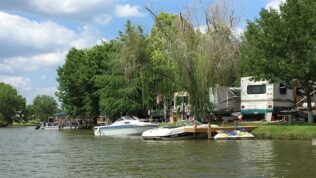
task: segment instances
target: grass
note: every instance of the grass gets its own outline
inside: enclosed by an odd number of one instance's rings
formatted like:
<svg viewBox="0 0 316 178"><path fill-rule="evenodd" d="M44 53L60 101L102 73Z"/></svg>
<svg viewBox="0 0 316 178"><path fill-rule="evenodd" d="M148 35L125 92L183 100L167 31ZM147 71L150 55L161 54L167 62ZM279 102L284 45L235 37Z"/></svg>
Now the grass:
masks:
<svg viewBox="0 0 316 178"><path fill-rule="evenodd" d="M258 121L260 122L241 122L237 124L240 126L258 126L258 128L252 131L252 134L258 139L278 139L297 140L308 140L316 137L316 124L311 125L306 123L294 123L290 125L286 122L264 122ZM230 125L231 126L235 124L233 123L225 124L226 126Z"/></svg>
<svg viewBox="0 0 316 178"><path fill-rule="evenodd" d="M314 125L268 125L264 126L261 126L252 132L255 137L261 139L278 139L297 140L308 140L313 138L316 137L316 126Z"/></svg>
<svg viewBox="0 0 316 178"><path fill-rule="evenodd" d="M40 125L40 120L31 120L27 122L13 122L12 126L35 126Z"/></svg>

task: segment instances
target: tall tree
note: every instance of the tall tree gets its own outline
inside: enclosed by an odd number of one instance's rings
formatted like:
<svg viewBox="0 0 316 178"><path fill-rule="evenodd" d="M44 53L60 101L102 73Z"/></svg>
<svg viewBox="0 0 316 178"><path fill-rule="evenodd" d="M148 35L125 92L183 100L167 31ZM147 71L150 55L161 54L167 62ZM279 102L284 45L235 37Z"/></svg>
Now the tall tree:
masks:
<svg viewBox="0 0 316 178"><path fill-rule="evenodd" d="M56 113L58 108L57 107L57 103L53 97L45 95L39 95L38 97L37 95L33 101L33 109L34 113L37 117L38 118L42 121L48 121L48 117L52 116Z"/></svg>
<svg viewBox="0 0 316 178"><path fill-rule="evenodd" d="M248 75L255 76L256 79L265 79L271 82L282 81L291 84L298 84L304 88L307 94L308 112L308 122L312 124L313 120L311 102L311 96L309 95L312 91L316 81L316 27L316 4L314 0L289 0L280 6L280 11L272 9L262 9L260 13L260 18L248 22L247 29L245 33L245 40L242 46L242 56L241 67L243 75Z"/></svg>
<svg viewBox="0 0 316 178"><path fill-rule="evenodd" d="M88 118L96 118L100 115L99 102L99 97L97 93L98 89L95 84L96 76L102 74L106 69L103 60L107 59L108 52L111 47L112 46L105 43L103 44L94 46L94 47L87 49L80 50L73 48L68 52L66 59L66 63L62 66L57 69L58 75L57 81L59 82L59 91L57 95L62 103L65 110L75 117Z"/></svg>
<svg viewBox="0 0 316 178"><path fill-rule="evenodd" d="M24 118L23 113L25 112L26 104L26 99L17 93L17 90L8 84L2 83L0 83L0 112L2 115L2 116L8 124L12 124L14 120L19 120Z"/></svg>
<svg viewBox="0 0 316 178"><path fill-rule="evenodd" d="M147 66L148 60L145 50L145 39L141 27L132 25L130 21L127 21L126 25L125 32L121 32L119 38L113 41L115 50L111 60L107 62L108 67L106 73L98 77L97 83L100 88L99 92L100 96L100 102L101 112L109 117L114 118L121 114L142 114L147 108L149 96L148 91L148 83L147 78L148 70Z"/></svg>
<svg viewBox="0 0 316 178"><path fill-rule="evenodd" d="M164 96L165 101L173 98L173 95L177 90L175 83L175 69L174 71L175 64L173 59L171 55L171 48L169 48L170 38L175 31L176 27L176 23L178 16L174 14L163 13L158 14L155 20L155 23L146 39L146 48L149 58L149 75L150 80L149 87L153 96L152 97L159 95ZM154 100L152 100L152 107L155 105Z"/></svg>
<svg viewBox="0 0 316 178"><path fill-rule="evenodd" d="M199 117L205 117L210 111L208 106L209 102L209 89L216 84L227 86L235 82L237 78L237 67L239 52L239 40L233 36L232 30L235 20L233 12L226 3L220 3L223 1L218 1L214 4L208 4L204 12L207 24L206 33L202 33L194 28L190 19L193 19L188 14L182 13L178 15L168 15L162 13L158 15L154 14L152 10L147 7L147 10L153 15L155 22L152 32L160 32L164 47L164 55L170 58L174 80L170 86L176 91L188 91L190 94L190 100L193 113Z"/></svg>

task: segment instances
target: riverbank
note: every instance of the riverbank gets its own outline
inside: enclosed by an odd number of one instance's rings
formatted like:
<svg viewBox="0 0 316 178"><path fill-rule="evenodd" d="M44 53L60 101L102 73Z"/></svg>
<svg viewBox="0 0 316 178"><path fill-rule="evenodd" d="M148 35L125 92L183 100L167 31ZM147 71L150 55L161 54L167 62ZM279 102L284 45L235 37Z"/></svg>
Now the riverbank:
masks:
<svg viewBox="0 0 316 178"><path fill-rule="evenodd" d="M40 120L30 120L32 121L24 122L12 122L14 123L10 126L16 127L31 126L35 126L40 125Z"/></svg>
<svg viewBox="0 0 316 178"><path fill-rule="evenodd" d="M300 123L289 125L288 123L280 122L276 122L272 123L268 122L242 122L238 124L242 126L247 125L258 126L258 128L254 130L253 130L252 134L258 139L276 139L297 140L311 140L311 139L316 137L316 125L314 124L312 125L304 123Z"/></svg>
<svg viewBox="0 0 316 178"><path fill-rule="evenodd" d="M298 125L287 125L289 126L281 125L277 125L275 126L261 126L253 131L252 133L256 138L261 139L278 139L297 140L309 140L316 137L316 126Z"/></svg>

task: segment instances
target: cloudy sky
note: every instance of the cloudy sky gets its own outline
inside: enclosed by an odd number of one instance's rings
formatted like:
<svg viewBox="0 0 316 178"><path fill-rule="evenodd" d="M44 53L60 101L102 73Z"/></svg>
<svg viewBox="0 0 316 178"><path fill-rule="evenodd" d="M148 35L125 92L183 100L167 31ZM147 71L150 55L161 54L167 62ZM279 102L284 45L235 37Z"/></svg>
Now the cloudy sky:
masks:
<svg viewBox="0 0 316 178"><path fill-rule="evenodd" d="M105 0L0 0L0 82L8 83L15 87L21 95L27 98L27 102L30 104L36 95L44 94L53 96L57 89L58 84L56 80L56 68L64 63L66 54L71 47L84 48L90 47L98 43L117 37L119 30L123 30L126 20L130 19L132 23L141 25L147 34L153 24L153 20L149 13L144 9L145 5L149 6L156 12L164 11L172 13L176 13L192 7L195 3L204 0ZM258 16L261 8L277 8L281 0L235 0L234 3L236 16L240 18L235 28L236 32L240 32L245 28L247 19L253 19ZM203 26L203 19L200 17L200 25Z"/></svg>

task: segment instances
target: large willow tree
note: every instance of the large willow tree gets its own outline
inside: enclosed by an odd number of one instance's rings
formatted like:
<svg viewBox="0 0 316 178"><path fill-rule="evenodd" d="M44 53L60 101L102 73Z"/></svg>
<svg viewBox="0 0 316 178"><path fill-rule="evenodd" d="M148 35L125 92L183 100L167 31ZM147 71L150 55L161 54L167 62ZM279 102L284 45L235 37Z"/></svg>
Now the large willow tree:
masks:
<svg viewBox="0 0 316 178"><path fill-rule="evenodd" d="M193 113L199 117L205 117L210 113L209 98L210 87L214 87L215 85L230 86L238 79L237 71L237 67L239 56L239 40L233 35L232 30L235 19L232 11L228 8L233 8L222 1L218 1L208 6L204 12L207 24L206 33L202 33L194 28L189 19L193 18L183 14L177 15L167 15L163 13L156 15L148 6L147 9L153 16L156 22L153 29L160 32L162 34L165 56L170 57L172 69L171 73L174 78L173 87L173 92L178 91L188 91L190 94L190 102Z"/></svg>

